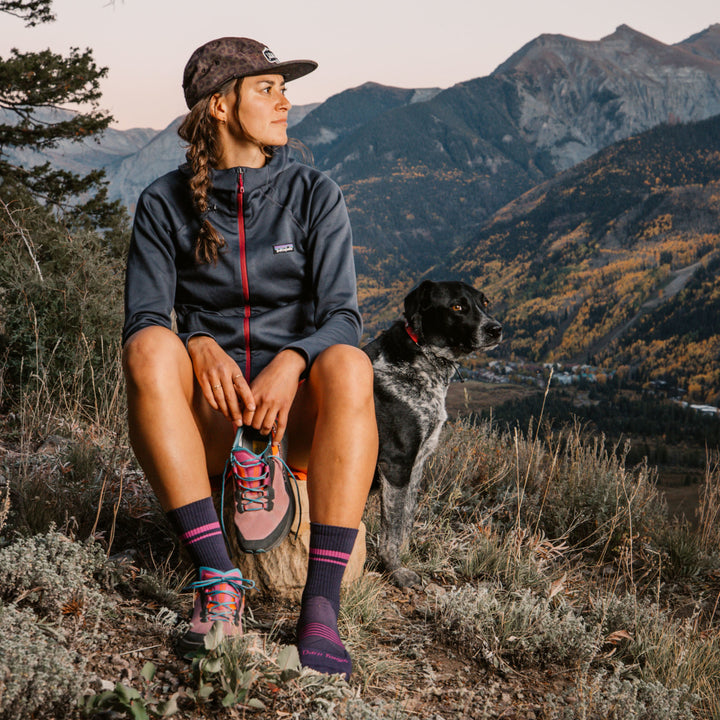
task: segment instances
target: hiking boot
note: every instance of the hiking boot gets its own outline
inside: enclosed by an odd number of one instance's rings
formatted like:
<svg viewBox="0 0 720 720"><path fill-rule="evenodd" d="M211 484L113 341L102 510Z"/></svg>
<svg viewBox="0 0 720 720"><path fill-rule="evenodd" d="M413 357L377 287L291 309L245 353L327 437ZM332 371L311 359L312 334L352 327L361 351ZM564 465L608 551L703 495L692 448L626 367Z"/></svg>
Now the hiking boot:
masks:
<svg viewBox="0 0 720 720"><path fill-rule="evenodd" d="M222 622L225 637L242 635L242 616L245 590L253 588L254 582L243 577L239 569L223 572L207 567L200 567L200 579L187 587L196 591L193 615L190 621L190 627L177 644L178 652L183 656L191 653L203 647L205 637L216 621Z"/></svg>
<svg viewBox="0 0 720 720"><path fill-rule="evenodd" d="M259 553L267 551L279 545L289 532L295 513L295 500L286 466L281 456L279 447L272 442L272 436L264 436L251 429L240 428L237 432L232 450L224 474L224 480L233 482L235 508L234 520L239 548L246 553Z"/></svg>

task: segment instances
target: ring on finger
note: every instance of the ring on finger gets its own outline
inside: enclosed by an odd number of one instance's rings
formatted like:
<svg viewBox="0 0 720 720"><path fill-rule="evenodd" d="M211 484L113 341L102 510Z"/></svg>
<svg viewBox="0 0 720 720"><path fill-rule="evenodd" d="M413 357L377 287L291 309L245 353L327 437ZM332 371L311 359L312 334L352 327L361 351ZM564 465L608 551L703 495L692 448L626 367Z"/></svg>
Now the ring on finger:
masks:
<svg viewBox="0 0 720 720"><path fill-rule="evenodd" d="M211 386L213 390L217 389L222 387L222 385L220 384L216 384Z"/></svg>

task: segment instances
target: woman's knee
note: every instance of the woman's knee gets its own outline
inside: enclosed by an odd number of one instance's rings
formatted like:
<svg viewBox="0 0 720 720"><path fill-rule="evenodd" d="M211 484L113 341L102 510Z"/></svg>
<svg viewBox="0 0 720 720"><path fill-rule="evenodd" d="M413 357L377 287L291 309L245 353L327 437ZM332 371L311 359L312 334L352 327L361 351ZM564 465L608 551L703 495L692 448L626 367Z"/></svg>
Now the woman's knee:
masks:
<svg viewBox="0 0 720 720"><path fill-rule="evenodd" d="M123 369L127 383L140 384L145 380L152 380L156 382L160 379L171 377L177 377L173 370L182 366L192 367L189 358L182 342L175 333L168 329L160 326L150 326L141 329L132 335L126 342L123 348L122 359Z"/></svg>
<svg viewBox="0 0 720 720"><path fill-rule="evenodd" d="M354 397L361 401L372 399L373 385L373 371L371 362L367 355L361 349L348 345L338 345L331 346L325 350L315 359L310 374L310 381L330 393L338 393L345 398Z"/></svg>

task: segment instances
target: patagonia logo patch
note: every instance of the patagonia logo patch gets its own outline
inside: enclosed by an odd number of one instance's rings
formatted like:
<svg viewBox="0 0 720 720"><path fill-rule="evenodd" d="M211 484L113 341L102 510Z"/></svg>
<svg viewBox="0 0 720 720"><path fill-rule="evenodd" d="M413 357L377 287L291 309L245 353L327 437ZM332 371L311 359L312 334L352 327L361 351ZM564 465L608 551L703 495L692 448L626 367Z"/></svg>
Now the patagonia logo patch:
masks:
<svg viewBox="0 0 720 720"><path fill-rule="evenodd" d="M274 254L279 254L286 253L294 251L294 243L287 243L281 244L273 245L273 250Z"/></svg>
<svg viewBox="0 0 720 720"><path fill-rule="evenodd" d="M266 47L262 52L267 61L275 64L280 63L278 59L275 55L270 49Z"/></svg>

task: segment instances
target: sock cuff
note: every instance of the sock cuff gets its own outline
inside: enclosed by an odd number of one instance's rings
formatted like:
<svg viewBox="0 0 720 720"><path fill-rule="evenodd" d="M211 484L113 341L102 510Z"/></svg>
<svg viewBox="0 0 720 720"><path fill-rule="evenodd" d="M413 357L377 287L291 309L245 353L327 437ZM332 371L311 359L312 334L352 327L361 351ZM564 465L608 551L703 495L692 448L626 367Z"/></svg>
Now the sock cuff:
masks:
<svg viewBox="0 0 720 720"><path fill-rule="evenodd" d="M358 532L358 528L350 528L338 526L334 526L311 522L310 525L310 550L321 550L340 553L349 556L352 551Z"/></svg>
<svg viewBox="0 0 720 720"><path fill-rule="evenodd" d="M167 511L166 515L175 530L180 534L189 528L198 527L220 521L213 502L212 497L206 497L175 509Z"/></svg>

